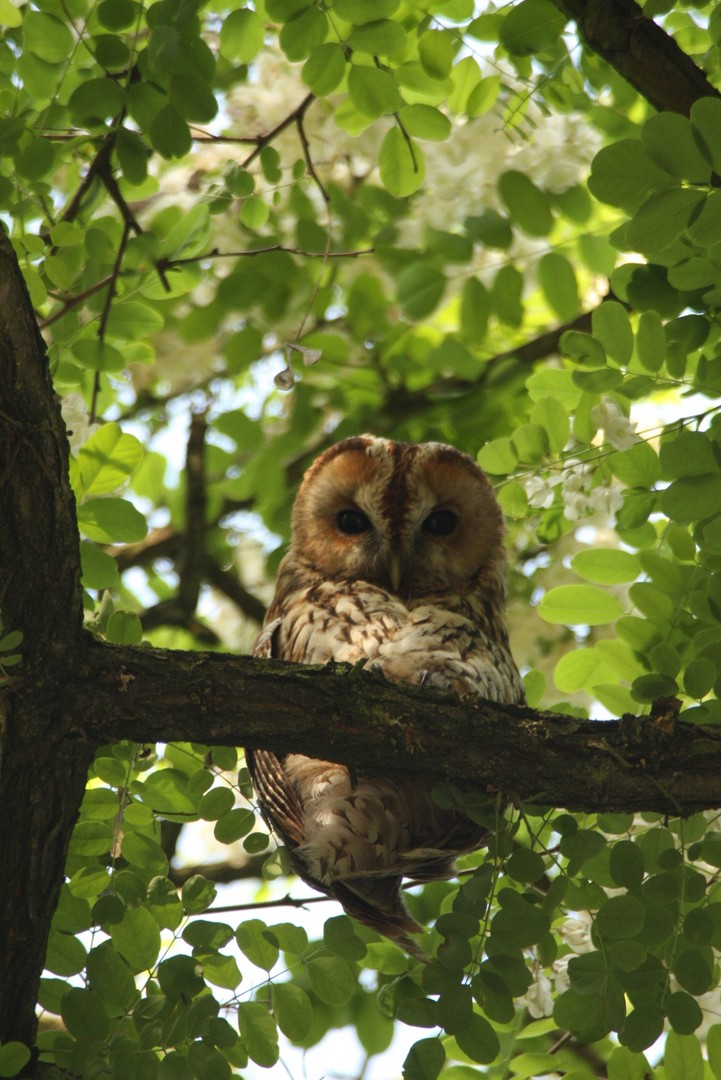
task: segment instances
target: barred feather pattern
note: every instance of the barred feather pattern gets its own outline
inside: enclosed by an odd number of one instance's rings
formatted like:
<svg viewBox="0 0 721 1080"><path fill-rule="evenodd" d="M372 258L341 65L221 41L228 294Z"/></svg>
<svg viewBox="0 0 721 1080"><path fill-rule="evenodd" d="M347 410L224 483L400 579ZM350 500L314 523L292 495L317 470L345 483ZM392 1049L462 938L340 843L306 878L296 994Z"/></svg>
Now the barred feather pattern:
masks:
<svg viewBox="0 0 721 1080"><path fill-rule="evenodd" d="M502 515L489 481L471 458L441 443L408 444L362 435L336 444L317 459L306 473L294 505L291 548L279 567L275 595L253 653L298 663L363 662L392 681L434 686L463 696L476 695L500 702L523 703L522 683L511 654L504 622L505 568ZM288 848L294 870L314 888L339 900L347 913L396 941L412 955L423 956L411 936L421 929L408 912L401 892L404 879L424 881L451 877L456 856L482 846L486 831L458 811L439 808L425 787L402 776L357 777L345 766L297 754L281 755L266 750L246 752L248 764L264 815Z"/></svg>

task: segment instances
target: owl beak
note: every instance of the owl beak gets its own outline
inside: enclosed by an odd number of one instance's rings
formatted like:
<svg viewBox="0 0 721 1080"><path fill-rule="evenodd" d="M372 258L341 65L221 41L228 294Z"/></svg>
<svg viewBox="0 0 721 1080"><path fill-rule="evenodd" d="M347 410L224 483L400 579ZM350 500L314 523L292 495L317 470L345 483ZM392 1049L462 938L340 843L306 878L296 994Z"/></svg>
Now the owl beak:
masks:
<svg viewBox="0 0 721 1080"><path fill-rule="evenodd" d="M405 566L402 556L397 553L391 555L388 564L388 573L390 582L394 592L398 593L404 574Z"/></svg>

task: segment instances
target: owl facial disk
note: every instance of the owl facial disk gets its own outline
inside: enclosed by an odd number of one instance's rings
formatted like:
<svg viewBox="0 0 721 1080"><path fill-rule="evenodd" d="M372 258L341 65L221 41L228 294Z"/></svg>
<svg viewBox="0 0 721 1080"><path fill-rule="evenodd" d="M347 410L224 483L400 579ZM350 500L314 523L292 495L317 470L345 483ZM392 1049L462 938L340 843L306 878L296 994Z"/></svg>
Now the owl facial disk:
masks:
<svg viewBox="0 0 721 1080"><path fill-rule="evenodd" d="M470 458L455 449L439 444L407 444L361 435L336 444L315 461L306 474L294 508L293 527L295 555L316 572L337 580L362 580L381 587L406 600L451 588L462 592L478 588L479 580L496 580L502 558L503 519L488 479Z"/></svg>

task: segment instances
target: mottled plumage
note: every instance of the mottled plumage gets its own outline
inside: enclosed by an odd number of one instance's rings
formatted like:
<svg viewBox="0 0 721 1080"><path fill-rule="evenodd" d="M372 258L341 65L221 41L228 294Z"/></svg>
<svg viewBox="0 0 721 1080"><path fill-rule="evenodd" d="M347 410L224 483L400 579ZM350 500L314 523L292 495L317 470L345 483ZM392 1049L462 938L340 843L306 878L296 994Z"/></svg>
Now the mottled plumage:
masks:
<svg viewBox="0 0 721 1080"><path fill-rule="evenodd" d="M362 435L336 444L317 459L305 475L293 508L291 548L279 567L275 596L254 651L258 655L311 664L364 661L393 681L439 686L464 696L477 694L497 701L523 703L522 684L510 652L504 623L505 579L502 514L488 480L471 458L444 444L406 444ZM347 912L417 954L417 947L407 935L420 929L406 909L400 890L403 879L430 880L451 876L455 856L482 846L486 832L459 812L436 807L427 787L405 777L356 778L343 766L295 754L279 757L271 751L248 751L248 763L263 811L288 847L294 869L310 885L339 900Z"/></svg>

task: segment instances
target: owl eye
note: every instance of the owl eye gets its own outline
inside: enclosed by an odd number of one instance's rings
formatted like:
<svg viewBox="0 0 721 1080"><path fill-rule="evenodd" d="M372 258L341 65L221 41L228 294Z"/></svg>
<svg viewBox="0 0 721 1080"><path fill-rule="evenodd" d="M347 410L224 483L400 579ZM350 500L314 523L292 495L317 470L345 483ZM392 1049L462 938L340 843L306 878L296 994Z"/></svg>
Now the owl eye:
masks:
<svg viewBox="0 0 721 1080"><path fill-rule="evenodd" d="M430 513L423 523L422 527L424 531L435 536L448 536L453 532L457 524L457 515L453 512L449 510L437 510Z"/></svg>
<svg viewBox="0 0 721 1080"><path fill-rule="evenodd" d="M371 530L371 524L367 516L359 510L344 509L338 512L336 519L336 523L340 532L347 535L358 535Z"/></svg>

